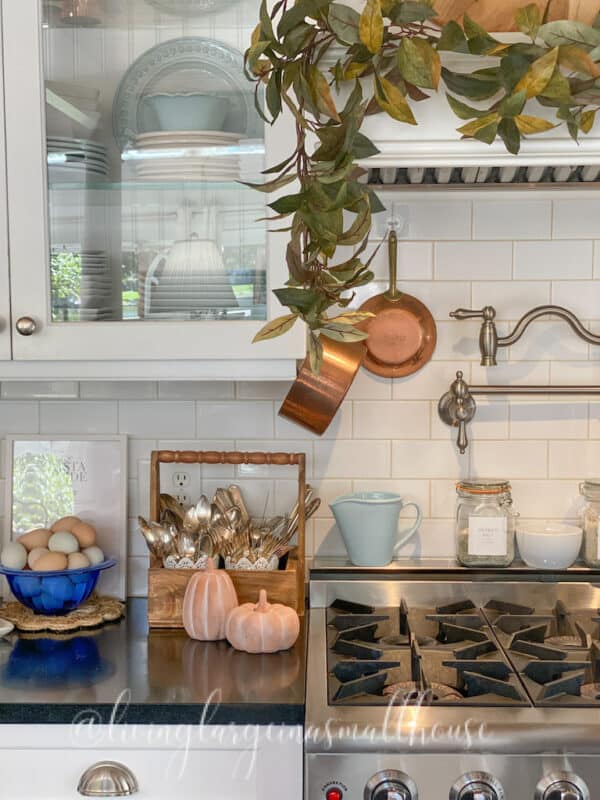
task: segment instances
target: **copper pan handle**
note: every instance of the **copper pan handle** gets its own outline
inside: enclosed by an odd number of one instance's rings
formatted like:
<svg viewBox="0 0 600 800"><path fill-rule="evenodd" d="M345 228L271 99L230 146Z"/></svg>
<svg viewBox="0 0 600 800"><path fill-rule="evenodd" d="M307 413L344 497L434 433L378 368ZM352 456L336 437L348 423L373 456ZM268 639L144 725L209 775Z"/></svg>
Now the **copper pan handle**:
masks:
<svg viewBox="0 0 600 800"><path fill-rule="evenodd" d="M397 272L398 250L398 244L396 231L392 229L389 234L388 241L389 263L389 267L390 285L388 291L384 293L384 297L388 300L393 301L399 300L402 294L397 287Z"/></svg>

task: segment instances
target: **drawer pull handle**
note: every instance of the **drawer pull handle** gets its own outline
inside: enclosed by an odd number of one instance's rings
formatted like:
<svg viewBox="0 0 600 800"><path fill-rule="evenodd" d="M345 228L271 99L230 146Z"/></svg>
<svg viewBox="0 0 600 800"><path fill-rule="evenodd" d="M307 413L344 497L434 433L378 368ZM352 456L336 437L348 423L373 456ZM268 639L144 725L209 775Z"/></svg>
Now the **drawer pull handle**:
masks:
<svg viewBox="0 0 600 800"><path fill-rule="evenodd" d="M33 317L25 316L18 319L16 323L16 329L19 334L23 336L28 337L32 335L36 332L37 328L37 324Z"/></svg>
<svg viewBox="0 0 600 800"><path fill-rule="evenodd" d="M102 761L88 768L81 777L78 786L79 794L86 797L120 797L133 795L138 792L137 780L131 771L124 765L114 761Z"/></svg>

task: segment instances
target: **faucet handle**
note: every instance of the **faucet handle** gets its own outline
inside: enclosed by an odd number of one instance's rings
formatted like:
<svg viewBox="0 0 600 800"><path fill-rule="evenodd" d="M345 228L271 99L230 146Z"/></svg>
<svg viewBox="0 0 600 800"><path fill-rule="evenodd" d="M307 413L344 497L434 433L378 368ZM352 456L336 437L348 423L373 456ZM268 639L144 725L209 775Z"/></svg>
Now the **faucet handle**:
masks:
<svg viewBox="0 0 600 800"><path fill-rule="evenodd" d="M486 306L482 309L478 310L459 308L449 314L451 318L460 320L475 319L481 319L487 322L490 322L494 320L496 316L496 311L494 307L490 306Z"/></svg>

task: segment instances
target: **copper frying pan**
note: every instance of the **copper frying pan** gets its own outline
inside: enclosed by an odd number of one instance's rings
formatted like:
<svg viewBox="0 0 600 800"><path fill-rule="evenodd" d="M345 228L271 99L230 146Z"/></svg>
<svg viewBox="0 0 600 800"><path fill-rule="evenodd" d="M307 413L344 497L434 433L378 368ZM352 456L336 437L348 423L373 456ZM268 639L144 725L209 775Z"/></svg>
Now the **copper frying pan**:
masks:
<svg viewBox="0 0 600 800"><path fill-rule="evenodd" d="M390 288L384 293L371 298L361 306L360 311L370 312L376 316L357 326L368 332L367 349L363 364L367 370L382 377L393 378L405 377L418 371L432 358L437 343L437 331L435 322L428 308L415 297L401 292L397 287L397 236L394 230L390 232L389 243Z"/></svg>

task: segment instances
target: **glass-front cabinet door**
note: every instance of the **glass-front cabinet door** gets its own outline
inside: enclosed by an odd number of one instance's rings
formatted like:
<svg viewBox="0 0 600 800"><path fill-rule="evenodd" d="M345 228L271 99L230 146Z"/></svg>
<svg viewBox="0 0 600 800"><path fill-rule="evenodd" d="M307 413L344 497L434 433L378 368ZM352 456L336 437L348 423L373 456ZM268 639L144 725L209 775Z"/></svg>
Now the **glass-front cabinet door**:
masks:
<svg viewBox="0 0 600 800"><path fill-rule="evenodd" d="M270 290L285 281L285 234L269 232L265 220L269 198L241 183L260 180L260 171L284 158L290 142L289 121L266 127L255 107L254 88L243 75L243 54L258 16L257 0L3 0L3 11L14 358L19 359L293 359L304 353L302 328L280 339L252 346L252 337L267 321L283 312Z"/></svg>
<svg viewBox="0 0 600 800"><path fill-rule="evenodd" d="M10 308L8 234L7 208L6 203L7 198L6 175L4 160L0 157L0 360L7 360L11 358L11 331ZM5 145L4 128L3 89L3 76L0 74L0 154L4 153Z"/></svg>

